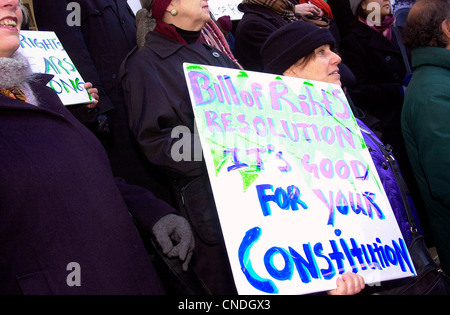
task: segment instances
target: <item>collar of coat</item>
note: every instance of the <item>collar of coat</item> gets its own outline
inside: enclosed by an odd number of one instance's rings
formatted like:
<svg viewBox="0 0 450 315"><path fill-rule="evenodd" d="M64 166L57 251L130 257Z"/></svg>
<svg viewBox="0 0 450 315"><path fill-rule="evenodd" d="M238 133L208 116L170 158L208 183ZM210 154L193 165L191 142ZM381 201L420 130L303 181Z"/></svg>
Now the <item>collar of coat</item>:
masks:
<svg viewBox="0 0 450 315"><path fill-rule="evenodd" d="M450 50L443 48L427 46L425 47L419 47L412 50L412 65L414 68L425 65L429 65L434 66L446 68L450 70Z"/></svg>
<svg viewBox="0 0 450 315"><path fill-rule="evenodd" d="M184 47L194 45L201 45L205 46L209 50L214 50L209 45L202 43L196 43L189 45L184 45L164 35L154 32L149 32L146 37L146 41L145 46L150 49L163 59L165 59L171 56Z"/></svg>
<svg viewBox="0 0 450 315"><path fill-rule="evenodd" d="M392 41L383 36L383 35L369 26L359 21L358 20L355 26L352 31L356 36L361 38L366 37L369 39L369 45L372 47L383 50L391 51L396 53L400 53L400 48L399 50L398 44L394 44L393 41L395 41L394 35Z"/></svg>
<svg viewBox="0 0 450 315"><path fill-rule="evenodd" d="M52 104L48 104L44 103L38 106L18 100L2 95L0 95L0 108L11 109L18 109L38 111L43 110L50 110L53 114L55 111ZM38 89L48 89L50 93L54 93L54 97L59 100L59 98L55 92L45 85L55 76L48 74L35 74L32 79L29 83L31 87L35 93L39 93ZM58 108L56 111L57 115L61 114ZM62 109L65 106L61 103ZM36 96L39 98L39 95Z"/></svg>

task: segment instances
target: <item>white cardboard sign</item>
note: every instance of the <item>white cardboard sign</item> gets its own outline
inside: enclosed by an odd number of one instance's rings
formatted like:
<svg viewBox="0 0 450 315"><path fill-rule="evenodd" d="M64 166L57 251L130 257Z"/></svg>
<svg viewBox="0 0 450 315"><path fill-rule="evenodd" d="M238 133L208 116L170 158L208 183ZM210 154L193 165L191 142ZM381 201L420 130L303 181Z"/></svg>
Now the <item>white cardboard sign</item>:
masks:
<svg viewBox="0 0 450 315"><path fill-rule="evenodd" d="M20 43L19 51L28 58L33 72L38 73L51 74L55 76L48 84L59 96L64 105L75 105L89 103L93 101L91 97L84 87L84 81L54 32L48 31L20 31Z"/></svg>
<svg viewBox="0 0 450 315"><path fill-rule="evenodd" d="M222 16L226 15L230 16L231 20L239 20L243 17L243 13L239 11L237 7L243 1L241 0L209 0L208 4L210 9L210 11L216 20Z"/></svg>
<svg viewBox="0 0 450 315"><path fill-rule="evenodd" d="M238 294L303 294L329 290L336 287L336 278L345 272L354 272L362 275L368 284L415 275L415 270L399 228L360 130L340 87L332 84L247 71L191 64L185 64L185 76L188 84L198 130Z"/></svg>

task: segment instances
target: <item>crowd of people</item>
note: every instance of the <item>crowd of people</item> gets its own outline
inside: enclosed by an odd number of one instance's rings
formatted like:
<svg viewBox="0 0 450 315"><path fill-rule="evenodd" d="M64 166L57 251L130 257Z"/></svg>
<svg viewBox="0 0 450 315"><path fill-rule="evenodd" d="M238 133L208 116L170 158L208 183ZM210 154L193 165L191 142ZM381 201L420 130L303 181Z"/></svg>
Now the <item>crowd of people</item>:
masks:
<svg viewBox="0 0 450 315"><path fill-rule="evenodd" d="M369 150L406 243L410 243L412 237L399 187L379 148L379 144L391 144L408 189L409 203L430 245L436 246L442 269L450 274L450 201L447 192L450 185L450 166L447 146L450 132L446 114L450 108L450 96L445 89L450 79L450 4L448 0L408 0L410 7L407 22L397 23L391 0L243 0L238 7L244 16L235 24L225 17L215 20L205 0L140 0L142 8L135 16L125 0L76 0L81 9L81 25L67 25L67 1L34 1L31 14L39 31L54 31L84 79L95 102L67 108L47 85L50 76L32 73L29 63L18 51L20 30L27 28L27 11L20 0L0 0L0 149L0 175L0 294L158 294L187 293L225 295L237 295L205 163L193 156L190 161L174 161L170 150L178 139L172 137L173 128L184 126L191 130L193 148L199 145L195 129L194 115L183 70L183 62L257 71L342 85ZM336 288L325 293L332 295L351 295L364 293L366 283L358 273L346 273L337 279ZM68 286L66 267L72 261L83 266L83 286ZM179 265L176 275L168 275L158 259ZM186 291L172 291L177 278L185 278Z"/></svg>

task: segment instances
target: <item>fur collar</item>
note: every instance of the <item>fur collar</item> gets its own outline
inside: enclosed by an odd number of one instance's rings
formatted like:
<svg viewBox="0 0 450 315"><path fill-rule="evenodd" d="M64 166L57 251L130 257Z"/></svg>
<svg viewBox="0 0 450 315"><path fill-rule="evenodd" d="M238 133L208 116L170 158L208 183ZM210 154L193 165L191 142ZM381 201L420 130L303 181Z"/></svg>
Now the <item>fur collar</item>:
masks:
<svg viewBox="0 0 450 315"><path fill-rule="evenodd" d="M30 87L29 83L33 78L33 73L30 65L26 57L17 51L10 57L0 57L0 88L11 88L17 86L22 90L26 97L29 103L37 105L37 102L33 92Z"/></svg>

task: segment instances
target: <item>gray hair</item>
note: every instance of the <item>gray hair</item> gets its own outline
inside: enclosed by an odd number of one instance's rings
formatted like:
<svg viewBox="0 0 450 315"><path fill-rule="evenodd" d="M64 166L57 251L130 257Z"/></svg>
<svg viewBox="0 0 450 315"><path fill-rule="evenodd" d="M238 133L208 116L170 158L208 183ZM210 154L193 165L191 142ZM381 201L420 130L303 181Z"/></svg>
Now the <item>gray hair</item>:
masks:
<svg viewBox="0 0 450 315"><path fill-rule="evenodd" d="M149 11L151 11L152 6L153 2L153 0L140 0L141 6Z"/></svg>

